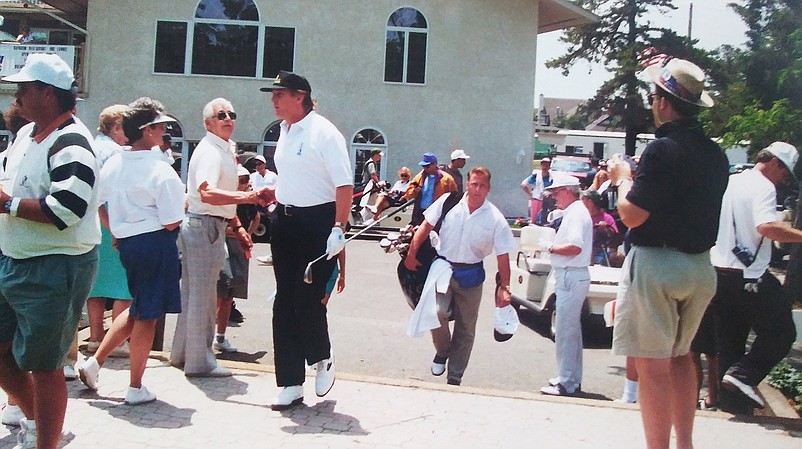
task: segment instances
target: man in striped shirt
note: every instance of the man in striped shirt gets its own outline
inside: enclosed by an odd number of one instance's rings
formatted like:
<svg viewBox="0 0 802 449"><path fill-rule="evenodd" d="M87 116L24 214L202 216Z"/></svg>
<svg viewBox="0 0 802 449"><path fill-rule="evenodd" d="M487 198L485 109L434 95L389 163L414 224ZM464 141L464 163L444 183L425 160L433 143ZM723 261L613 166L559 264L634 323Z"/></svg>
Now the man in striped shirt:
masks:
<svg viewBox="0 0 802 449"><path fill-rule="evenodd" d="M98 259L96 247L100 240L95 181L98 172L90 131L71 114L76 104L76 89L71 68L56 55L31 54L19 73L4 77L3 81L17 83L16 101L22 116L32 122L20 129L15 141L4 154L0 176L0 303L0 386L19 400L19 404L26 417L21 422L20 447L56 448L61 437L67 402L67 390L62 368L64 359L76 330L81 311L96 276Z"/></svg>

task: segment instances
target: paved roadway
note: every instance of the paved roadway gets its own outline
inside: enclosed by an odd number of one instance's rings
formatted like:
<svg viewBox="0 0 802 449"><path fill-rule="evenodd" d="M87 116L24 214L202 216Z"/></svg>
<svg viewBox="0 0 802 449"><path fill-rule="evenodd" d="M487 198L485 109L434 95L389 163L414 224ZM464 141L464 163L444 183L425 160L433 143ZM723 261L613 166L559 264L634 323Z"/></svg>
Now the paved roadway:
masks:
<svg viewBox="0 0 802 449"><path fill-rule="evenodd" d="M400 258L396 253L384 254L377 242L355 240L348 244L346 286L344 294L333 296L329 304L330 331L337 360L337 369L342 372L404 380L415 379L445 383L445 376L434 378L428 371L434 352L429 336L412 339L404 334L411 312L400 290L395 270ZM465 386L513 391L536 392L556 373L554 344L546 335L546 320L524 311L521 315L523 325L511 340L501 343L494 341L492 334L493 284L491 275L486 283L477 328L477 337L471 360L463 380ZM228 329L227 336L241 352L220 358L273 365L271 325L272 311L267 299L276 288L272 267L259 265L254 258L251 264L250 300L237 300L237 307L246 317L245 323ZM624 358L610 355L608 334L607 340L585 341L583 388L587 397L609 400L620 396L623 382ZM164 350L169 350L175 319L167 319ZM253 257L269 254L269 244L256 244ZM495 273L495 256L485 261L487 273Z"/></svg>

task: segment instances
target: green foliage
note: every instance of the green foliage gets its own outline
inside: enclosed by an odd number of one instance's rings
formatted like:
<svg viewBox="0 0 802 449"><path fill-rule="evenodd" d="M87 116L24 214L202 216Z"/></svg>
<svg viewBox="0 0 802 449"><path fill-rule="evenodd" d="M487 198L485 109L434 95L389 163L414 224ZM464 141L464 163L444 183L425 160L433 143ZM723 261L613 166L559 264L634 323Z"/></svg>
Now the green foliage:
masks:
<svg viewBox="0 0 802 449"><path fill-rule="evenodd" d="M602 62L613 77L601 86L594 97L579 108L578 113L587 119L602 112L621 119L627 134L627 154L634 154L636 135L649 129L652 125L651 113L647 108L652 86L638 78L638 73L644 69L638 57L643 51L652 48L658 52L694 61L704 69L711 55L695 48L696 41L690 41L669 29L659 27L644 18L646 13L656 10L664 14L676 8L671 0L579 0L574 2L600 16L600 22L566 30L560 40L568 45L567 53L546 63L549 68L562 68L563 74L567 74L576 62L583 60L591 62Z"/></svg>
<svg viewBox="0 0 802 449"><path fill-rule="evenodd" d="M786 362L782 361L774 367L768 376L767 383L780 391L787 397L796 403L796 409L798 413L802 414L802 372L794 368Z"/></svg>
<svg viewBox="0 0 802 449"><path fill-rule="evenodd" d="M554 123L557 127L566 129L581 130L585 129L588 123L587 117L579 114L573 114L568 116L562 115L559 116L554 119Z"/></svg>
<svg viewBox="0 0 802 449"><path fill-rule="evenodd" d="M802 144L802 111L791 106L791 102L787 99L781 99L773 102L770 109L763 109L758 101L744 108L741 114L731 116L723 128L725 132L722 136L722 146L726 148L742 141L749 141L749 152L750 156L775 141L784 141L796 145Z"/></svg>

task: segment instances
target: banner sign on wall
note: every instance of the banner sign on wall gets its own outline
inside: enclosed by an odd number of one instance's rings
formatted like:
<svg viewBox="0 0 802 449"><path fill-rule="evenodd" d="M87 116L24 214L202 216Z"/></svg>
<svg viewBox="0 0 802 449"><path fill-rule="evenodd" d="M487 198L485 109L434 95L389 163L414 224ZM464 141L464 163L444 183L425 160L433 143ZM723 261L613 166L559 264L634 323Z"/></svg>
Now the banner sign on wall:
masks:
<svg viewBox="0 0 802 449"><path fill-rule="evenodd" d="M38 53L56 54L64 60L75 72L75 47L63 45L28 45L6 44L0 44L0 76L5 76L18 73L24 65L26 59L29 54Z"/></svg>

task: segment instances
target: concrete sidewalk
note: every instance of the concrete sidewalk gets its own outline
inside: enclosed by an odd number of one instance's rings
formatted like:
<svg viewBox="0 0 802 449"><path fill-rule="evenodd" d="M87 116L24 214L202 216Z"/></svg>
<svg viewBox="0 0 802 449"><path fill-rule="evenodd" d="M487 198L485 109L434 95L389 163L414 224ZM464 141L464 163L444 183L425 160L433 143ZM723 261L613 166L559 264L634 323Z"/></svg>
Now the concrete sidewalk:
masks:
<svg viewBox="0 0 802 449"><path fill-rule="evenodd" d="M271 411L268 403L277 392L273 372L252 364L221 362L235 371L234 377L219 379L186 379L182 372L160 359L151 358L143 382L159 397L155 403L129 407L122 402L128 383L127 359L110 359L101 371L99 392L89 391L78 381L70 381L66 428L75 435L66 447L94 449L105 447L120 448L387 448L607 448L624 449L645 447L640 418L637 407L604 401L544 397L539 394L492 391L419 382L400 383L393 380L340 375L328 396L320 399L314 395L314 378L307 378L305 405L283 412ZM696 448L769 447L775 449L799 449L802 445L802 427L799 420L765 418L746 423L722 412L697 412L695 442ZM16 442L16 429L0 427L0 448L12 448Z"/></svg>

